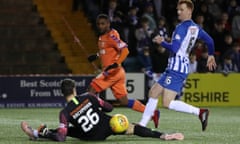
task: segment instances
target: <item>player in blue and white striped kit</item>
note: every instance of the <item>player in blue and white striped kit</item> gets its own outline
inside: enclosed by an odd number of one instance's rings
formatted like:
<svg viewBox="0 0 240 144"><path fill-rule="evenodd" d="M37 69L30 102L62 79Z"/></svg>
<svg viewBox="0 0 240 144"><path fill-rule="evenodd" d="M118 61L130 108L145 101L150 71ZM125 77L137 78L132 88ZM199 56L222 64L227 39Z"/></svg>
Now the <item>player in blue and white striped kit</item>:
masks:
<svg viewBox="0 0 240 144"><path fill-rule="evenodd" d="M157 106L159 96L163 96L162 101L163 106L169 109L181 112L189 113L198 116L201 122L203 132L207 126L209 110L207 109L201 109L177 100L174 100L176 95L180 92L184 81L187 77L189 72L189 54L195 43L198 38L202 40L207 44L209 54L207 64L208 69L213 71L216 67L216 64L214 56L214 44L212 39L203 29L193 22L191 18L194 6L191 0L179 0L177 7L178 18L181 22L176 28L172 36L172 42L170 43L165 42L163 37L157 35L152 41L164 47L170 51L170 55L168 61L168 65L166 70L160 78L158 82L154 84L150 90L149 95L149 99L144 112L141 120L139 124L143 126L146 126L152 115Z"/></svg>

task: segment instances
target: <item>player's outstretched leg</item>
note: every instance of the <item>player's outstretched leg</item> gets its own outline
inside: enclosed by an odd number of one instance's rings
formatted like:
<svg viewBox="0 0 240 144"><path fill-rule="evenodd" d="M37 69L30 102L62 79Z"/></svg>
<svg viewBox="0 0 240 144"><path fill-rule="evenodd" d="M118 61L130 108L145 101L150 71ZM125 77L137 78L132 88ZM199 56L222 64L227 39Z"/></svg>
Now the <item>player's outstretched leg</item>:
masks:
<svg viewBox="0 0 240 144"><path fill-rule="evenodd" d="M202 127L202 131L205 131L208 123L209 110L207 109L200 109L199 116L200 122L201 120Z"/></svg>
<svg viewBox="0 0 240 144"><path fill-rule="evenodd" d="M130 99L129 98L127 107L131 108L136 111L141 112L143 113L146 107L141 102L137 100ZM158 128L160 116L160 110L155 110L151 118L153 120L155 128Z"/></svg>
<svg viewBox="0 0 240 144"><path fill-rule="evenodd" d="M174 100L172 100L169 105L168 107L169 109L177 111L182 112L193 114L199 117L200 120L202 125L202 131L205 131L208 123L209 110L207 109L201 109L197 107L195 107L186 103L182 101Z"/></svg>
<svg viewBox="0 0 240 144"><path fill-rule="evenodd" d="M33 128L29 126L27 122L23 121L22 123L21 121L21 127L24 133L28 135L31 141L32 140L36 140L37 138L38 137L34 136L34 129L31 129Z"/></svg>
<svg viewBox="0 0 240 144"><path fill-rule="evenodd" d="M146 127L141 126L137 124L133 124L133 125L130 124L129 128L127 132L129 132L126 134L131 134L131 130L133 130L133 134L138 136L145 137L160 138L160 139L168 141L169 140L182 140L184 139L184 135L181 133L174 133L168 134L160 132L161 131L152 130Z"/></svg>

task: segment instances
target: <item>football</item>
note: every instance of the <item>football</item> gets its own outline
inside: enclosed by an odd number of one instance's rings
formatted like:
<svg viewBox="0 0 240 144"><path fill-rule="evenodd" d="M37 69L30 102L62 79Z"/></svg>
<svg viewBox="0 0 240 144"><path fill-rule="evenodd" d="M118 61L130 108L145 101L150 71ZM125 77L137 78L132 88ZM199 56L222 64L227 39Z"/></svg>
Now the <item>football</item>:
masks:
<svg viewBox="0 0 240 144"><path fill-rule="evenodd" d="M115 114L115 116L114 114L110 120L110 127L112 128L113 132L117 133L121 133L125 132L128 128L129 124L128 120L126 116L122 114Z"/></svg>

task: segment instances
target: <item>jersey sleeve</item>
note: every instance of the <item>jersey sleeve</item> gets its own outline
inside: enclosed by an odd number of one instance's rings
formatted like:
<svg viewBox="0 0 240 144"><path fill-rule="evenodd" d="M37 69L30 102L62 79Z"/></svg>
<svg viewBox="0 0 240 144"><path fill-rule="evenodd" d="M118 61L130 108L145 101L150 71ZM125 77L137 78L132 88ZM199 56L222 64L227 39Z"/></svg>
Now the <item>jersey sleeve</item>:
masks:
<svg viewBox="0 0 240 144"><path fill-rule="evenodd" d="M92 96L93 98L94 103L96 103L101 109L102 107L102 111L107 112L111 112L113 110L113 106L109 103L106 101L105 101L98 97L94 95Z"/></svg>
<svg viewBox="0 0 240 144"><path fill-rule="evenodd" d="M183 29L184 29L184 27L180 25L181 26L177 26L174 33L173 32L172 41L173 42L169 43L164 41L161 43L161 47L162 46L167 49L174 53L178 53L176 52L178 51L183 40L185 33L184 35L184 30L180 30Z"/></svg>
<svg viewBox="0 0 240 144"><path fill-rule="evenodd" d="M67 135L67 131L68 123L66 116L64 114L63 109L60 113L59 118L60 123L59 126L55 131L56 132L52 132L51 135L51 139L55 140L56 141L65 141Z"/></svg>
<svg viewBox="0 0 240 144"><path fill-rule="evenodd" d="M203 40L206 44L208 48L208 53L209 55L213 55L214 53L214 42L212 38L202 29L200 29L199 34L199 39Z"/></svg>
<svg viewBox="0 0 240 144"><path fill-rule="evenodd" d="M110 37L113 47L117 49L117 50L121 50L121 49L129 47L128 46L128 45L120 39L119 35L116 31L112 33L111 32Z"/></svg>

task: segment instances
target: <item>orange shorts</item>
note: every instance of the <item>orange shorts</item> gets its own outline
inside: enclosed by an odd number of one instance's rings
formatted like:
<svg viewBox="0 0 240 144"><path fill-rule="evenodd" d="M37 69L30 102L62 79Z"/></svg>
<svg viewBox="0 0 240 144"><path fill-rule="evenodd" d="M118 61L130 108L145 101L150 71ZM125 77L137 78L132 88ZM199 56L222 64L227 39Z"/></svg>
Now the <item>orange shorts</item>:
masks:
<svg viewBox="0 0 240 144"><path fill-rule="evenodd" d="M107 89L107 88L111 88L112 92L116 99L119 99L123 97L127 96L127 91L125 83L126 79L126 77L124 69L122 67L118 67L120 68L114 69L114 70L110 72L108 76L104 76L102 73L97 76L97 77L93 79L90 85L96 90L94 91L100 92Z"/></svg>

